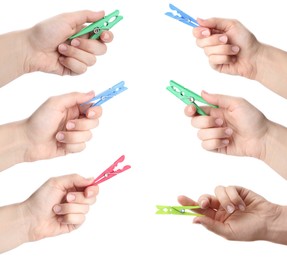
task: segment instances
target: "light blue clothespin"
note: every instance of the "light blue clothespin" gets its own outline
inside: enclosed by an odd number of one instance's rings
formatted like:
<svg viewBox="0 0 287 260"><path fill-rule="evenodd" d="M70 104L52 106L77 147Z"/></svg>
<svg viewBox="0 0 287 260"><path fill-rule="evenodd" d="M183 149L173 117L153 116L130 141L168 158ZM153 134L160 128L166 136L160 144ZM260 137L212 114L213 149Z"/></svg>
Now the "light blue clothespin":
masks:
<svg viewBox="0 0 287 260"><path fill-rule="evenodd" d="M98 106L102 105L104 103L112 98L117 95L128 89L128 88L124 86L126 82L122 81L121 82L110 88L99 94L87 102L83 103L82 105L88 104L92 104L91 107Z"/></svg>
<svg viewBox="0 0 287 260"><path fill-rule="evenodd" d="M176 14L173 13L175 12L166 12L165 14L170 17L175 19L188 25L194 27L198 27L199 25L197 21L192 17L182 11L173 5L171 4L169 4L169 6L171 10L176 11Z"/></svg>

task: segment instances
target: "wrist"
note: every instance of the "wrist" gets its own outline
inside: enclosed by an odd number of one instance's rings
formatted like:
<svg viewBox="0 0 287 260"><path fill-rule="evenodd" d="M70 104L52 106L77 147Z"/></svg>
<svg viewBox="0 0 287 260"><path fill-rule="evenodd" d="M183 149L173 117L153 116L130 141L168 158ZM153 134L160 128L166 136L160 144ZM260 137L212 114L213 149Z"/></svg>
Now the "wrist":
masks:
<svg viewBox="0 0 287 260"><path fill-rule="evenodd" d="M287 167L286 163L287 145L287 128L282 125L276 123L269 120L269 124L265 140L265 148L260 159L263 161L283 177L283 178L287 179Z"/></svg>
<svg viewBox="0 0 287 260"><path fill-rule="evenodd" d="M0 126L0 171L4 170L14 165L24 162L25 154L28 146L27 143L27 139L24 134L25 132L25 120L11 123Z"/></svg>
<svg viewBox="0 0 287 260"><path fill-rule="evenodd" d="M272 216L269 216L269 218L266 224L266 239L263 240L269 241L274 243L287 245L287 207L285 206L276 205L274 209L273 208L273 212Z"/></svg>

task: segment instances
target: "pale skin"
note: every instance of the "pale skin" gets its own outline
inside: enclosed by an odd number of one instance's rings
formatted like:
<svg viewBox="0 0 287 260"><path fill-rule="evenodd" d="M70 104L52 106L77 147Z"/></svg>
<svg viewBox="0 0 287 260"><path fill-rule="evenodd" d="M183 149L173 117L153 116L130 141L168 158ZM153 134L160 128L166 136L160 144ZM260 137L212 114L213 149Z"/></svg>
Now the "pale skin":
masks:
<svg viewBox="0 0 287 260"><path fill-rule="evenodd" d="M197 19L200 26L193 29L193 35L195 36L197 45L203 49L209 60L211 67L219 72L234 75L239 75L259 82L266 87L285 98L287 98L287 52L272 46L259 42L255 36L243 25L237 20L217 18L205 19Z"/></svg>
<svg viewBox="0 0 287 260"><path fill-rule="evenodd" d="M64 13L43 21L30 28L7 33L0 36L0 60L7 61L0 64L0 87L1 87L24 74L38 71L60 75L79 75L85 72L88 68L96 63L96 56L105 54L107 50L107 44L113 40L113 34L108 31L104 31L101 35L99 40L88 39L89 35L85 35L79 38L73 39L72 41L66 40L72 35L84 27L85 23L91 23L101 19L105 15L104 11L96 12L86 10L68 13Z"/></svg>
<svg viewBox="0 0 287 260"><path fill-rule="evenodd" d="M193 211L204 215L193 219L193 223L200 224L210 231L228 240L239 241L252 241L263 240L275 243L287 245L287 207L271 203L261 196L252 191L242 187L236 186L230 186L226 187L222 186L218 186L215 190L215 195L205 194L195 201L185 196L179 196L178 200L181 205L187 206L200 205L201 209Z"/></svg>
<svg viewBox="0 0 287 260"><path fill-rule="evenodd" d="M190 105L185 108L185 114L193 119L191 121L192 126L198 129L198 137L202 142L202 147L209 151L213 151L229 155L254 157L263 161L282 176L283 178L287 179L287 168L285 155L287 154L287 128L272 121L266 118L262 112L261 112L246 100L241 98L215 94L210 94L203 91L201 96L209 103L219 106L219 108L203 107L208 116L201 116L197 114L194 106Z"/></svg>
<svg viewBox="0 0 287 260"><path fill-rule="evenodd" d="M25 201L6 206L0 207L0 213L1 217L0 226L0 253L6 252L23 244L29 242L37 241L44 238L56 236L74 231L76 229L84 223L86 214L88 213L90 206L96 202L96 197L99 191L98 186L88 186L92 183L93 178L87 179L76 174L62 176L51 178L47 181Z"/></svg>
<svg viewBox="0 0 287 260"><path fill-rule="evenodd" d="M83 93L75 92L49 98L46 102L39 107L29 118L16 122L6 124L0 126L0 172L16 164L24 162L30 162L38 160L49 159L71 153L79 152L85 149L86 143L91 139L92 135L91 130L97 127L99 123L99 119L102 113L101 107L94 107L88 108L80 105L88 101L95 96L93 91L88 93Z"/></svg>

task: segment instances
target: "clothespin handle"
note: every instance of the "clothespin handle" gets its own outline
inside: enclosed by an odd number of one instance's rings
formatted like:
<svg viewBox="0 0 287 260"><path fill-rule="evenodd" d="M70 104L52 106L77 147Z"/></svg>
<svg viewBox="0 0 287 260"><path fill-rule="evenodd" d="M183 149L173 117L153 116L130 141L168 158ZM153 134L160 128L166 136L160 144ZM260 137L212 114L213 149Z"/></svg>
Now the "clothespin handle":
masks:
<svg viewBox="0 0 287 260"><path fill-rule="evenodd" d="M92 23L77 33L73 35L68 39L71 40L86 34L91 33L90 39L98 39L103 31L105 30L109 30L110 29L120 21L123 19L123 16L119 16L119 10L115 10L115 11L99 20L93 23Z"/></svg>
<svg viewBox="0 0 287 260"><path fill-rule="evenodd" d="M156 214L166 214L181 215L198 216L203 216L202 214L186 211L189 210L193 210L200 209L200 206L168 206L158 205L156 206L158 210L157 209Z"/></svg>

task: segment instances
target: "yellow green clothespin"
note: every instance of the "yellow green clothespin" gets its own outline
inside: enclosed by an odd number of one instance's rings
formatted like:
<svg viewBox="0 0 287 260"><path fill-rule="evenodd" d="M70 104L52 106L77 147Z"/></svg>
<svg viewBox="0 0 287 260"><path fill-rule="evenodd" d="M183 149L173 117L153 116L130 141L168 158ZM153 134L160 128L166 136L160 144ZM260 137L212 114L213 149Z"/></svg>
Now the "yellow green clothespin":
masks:
<svg viewBox="0 0 287 260"><path fill-rule="evenodd" d="M214 105L209 103L205 100L199 95L186 88L172 80L171 79L170 84L167 88L168 92L169 91L178 98L188 105L193 104L196 108L198 114L203 115L207 115L195 102L195 100L208 105L215 108L218 108L218 106Z"/></svg>
<svg viewBox="0 0 287 260"><path fill-rule="evenodd" d="M200 209L200 206L168 206L158 205L156 206L158 210L157 209L156 214L166 214L181 215L198 216L204 216L204 215L197 213L191 212L191 210L198 209Z"/></svg>
<svg viewBox="0 0 287 260"><path fill-rule="evenodd" d="M123 19L123 16L119 16L119 11L117 10L112 13L93 23L84 28L79 32L73 35L69 38L70 40L83 35L86 34L90 33L92 35L88 38L93 39L98 39L103 31L105 30L109 30L110 29L120 21Z"/></svg>

